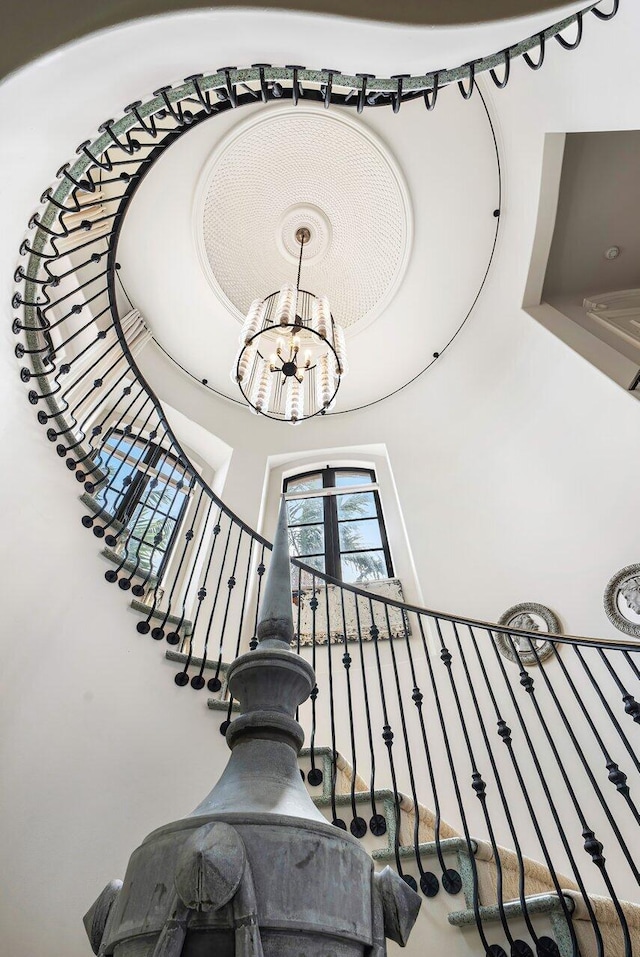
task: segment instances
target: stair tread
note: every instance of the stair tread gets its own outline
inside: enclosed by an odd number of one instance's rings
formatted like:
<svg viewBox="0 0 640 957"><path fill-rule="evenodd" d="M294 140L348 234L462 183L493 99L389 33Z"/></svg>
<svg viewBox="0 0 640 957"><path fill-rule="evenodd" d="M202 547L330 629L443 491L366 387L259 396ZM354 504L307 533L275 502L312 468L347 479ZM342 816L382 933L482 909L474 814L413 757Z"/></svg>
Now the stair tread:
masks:
<svg viewBox="0 0 640 957"><path fill-rule="evenodd" d="M525 899L528 914L563 912L565 904L573 919L591 921L581 894L571 889L563 889L564 905L556 891L534 895L527 895ZM588 895L591 904L599 924L610 923L618 925L619 919L613 902L610 898L597 895ZM619 901L629 927L640 928L640 904L626 901ZM453 912L448 915L449 922L457 927L475 923L475 914L473 908ZM479 906L480 919L484 921L500 920L501 914L497 904ZM521 900L517 899L503 902L504 914L510 918L522 915L524 910Z"/></svg>
<svg viewBox="0 0 640 957"><path fill-rule="evenodd" d="M440 849L443 854L460 853L468 853L468 845L465 837L451 837L440 839ZM419 843L417 849L420 856L437 856L437 845L434 841ZM395 858L395 849L384 848L373 851L371 857L376 860L389 860ZM401 858L415 858L416 848L412 845L403 845L398 849L398 853ZM471 838L472 851L475 855L479 843Z"/></svg>
<svg viewBox="0 0 640 957"><path fill-rule="evenodd" d="M395 796L393 790L386 788L375 789L372 795L372 791L355 791L353 796L355 800L356 804L367 803L371 803L373 797L373 801L379 801L388 800L395 801ZM335 804L340 806L351 805L352 796L349 791L347 794L335 794ZM332 799L330 795L313 796L314 803L319 807L332 806Z"/></svg>
<svg viewBox="0 0 640 957"><path fill-rule="evenodd" d="M553 892L545 894L530 895L525 898L527 913L543 913L564 912L565 905L571 914L574 910L574 900L567 894L563 894L564 902L560 900L559 894ZM478 910L481 921L495 921L501 919L501 910L503 910L506 917L512 918L523 915L524 909L522 903L519 899L504 902L501 908L497 904L489 905L480 905ZM448 922L455 926L463 926L476 923L475 909L469 908L464 910L450 912L448 916Z"/></svg>
<svg viewBox="0 0 640 957"><path fill-rule="evenodd" d="M227 700L223 700L215 698L209 698L207 701L207 707L212 710L223 711L228 711L230 702ZM240 707L237 701L232 701L231 708L233 712L240 712Z"/></svg>

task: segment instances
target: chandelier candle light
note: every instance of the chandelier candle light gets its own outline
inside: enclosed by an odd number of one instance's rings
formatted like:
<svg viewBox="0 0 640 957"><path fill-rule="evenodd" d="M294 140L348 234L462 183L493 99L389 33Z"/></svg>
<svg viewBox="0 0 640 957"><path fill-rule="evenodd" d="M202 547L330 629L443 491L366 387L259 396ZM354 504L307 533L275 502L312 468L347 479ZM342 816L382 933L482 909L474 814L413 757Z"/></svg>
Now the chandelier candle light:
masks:
<svg viewBox="0 0 640 957"><path fill-rule="evenodd" d="M232 379L237 382L244 398L255 413L294 424L318 414L324 414L333 407L342 378L347 371L344 330L334 321L327 298L300 289L300 277L304 247L311 235L308 227L300 227L295 234L300 247L296 286L286 282L279 291L252 302L243 324L240 339L240 349L232 370Z"/></svg>

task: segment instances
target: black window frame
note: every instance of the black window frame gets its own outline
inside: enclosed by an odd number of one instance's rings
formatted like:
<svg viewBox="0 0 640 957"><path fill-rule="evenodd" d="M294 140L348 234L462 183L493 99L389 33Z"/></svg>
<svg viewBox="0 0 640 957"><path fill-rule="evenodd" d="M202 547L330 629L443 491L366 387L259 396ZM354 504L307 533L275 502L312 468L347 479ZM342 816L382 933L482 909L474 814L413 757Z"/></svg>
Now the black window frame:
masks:
<svg viewBox="0 0 640 957"><path fill-rule="evenodd" d="M322 479L322 489L335 489L334 493L322 495L323 507L324 551L311 555L300 556L299 560L306 563L306 559L324 557L325 574L337 580L343 580L341 555L382 550L386 566L386 579L393 579L393 566L382 509L375 470L356 466L325 466L289 476L283 479L283 493L295 499L295 491L288 491L291 483L320 475ZM360 474L366 476L374 487L368 490L373 496L375 507L375 515L380 533L381 549L366 548L355 550L340 550L339 529L340 523L346 521L369 521L373 516L360 519L340 519L338 515L338 495L349 494L350 485L338 486L335 477L341 473ZM319 521L300 525L288 525L289 529L321 524ZM304 497L313 498L312 490L307 490ZM385 579L370 579L366 581L379 581Z"/></svg>
<svg viewBox="0 0 640 957"><path fill-rule="evenodd" d="M117 506L114 513L109 513L116 522L125 527L132 518L138 505L145 507L145 494L157 472L168 462L179 469L177 478L170 480L176 484L182 480L183 485L180 491L183 495L183 501L178 516L174 517L163 511L159 513L174 522L173 530L164 548L149 542L157 554L162 554L161 560L156 570L151 570L154 581L160 581L164 575L189 503L193 480L187 481L187 465L181 458L159 444L138 435L129 434L122 429L112 428L108 432L102 448L109 456L114 450L108 450L108 444L112 437L116 437L116 448L122 439L132 443L131 452L120 454L115 450L115 457L118 462L124 461L132 464L131 480ZM135 543L142 541L129 530L128 541ZM134 454L135 450L141 451L144 447L144 454L137 459ZM132 559L127 546L127 562ZM162 482L163 477L161 471L158 476Z"/></svg>

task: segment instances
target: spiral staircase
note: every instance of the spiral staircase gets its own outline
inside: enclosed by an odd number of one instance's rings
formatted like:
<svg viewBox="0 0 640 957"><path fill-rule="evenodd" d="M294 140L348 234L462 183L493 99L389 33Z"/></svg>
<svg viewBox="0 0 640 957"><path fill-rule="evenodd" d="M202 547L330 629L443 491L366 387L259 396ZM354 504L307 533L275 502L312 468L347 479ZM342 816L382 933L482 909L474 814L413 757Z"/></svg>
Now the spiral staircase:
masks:
<svg viewBox="0 0 640 957"><path fill-rule="evenodd" d="M300 768L315 802L335 826L351 830L382 866L389 862L425 899L410 949L421 952L426 940L459 953L624 957L640 953L637 785L640 654L632 642L544 634L550 653L545 657L524 631L426 609L339 582L292 559L292 598L296 636L292 649L311 660L318 684L298 716L308 736ZM400 109L406 101L421 99L429 112L436 107L439 90L455 83L466 100L483 71L502 89L518 55L534 70L543 64L547 43L576 48L588 13L604 21L616 13L618 2L605 14L597 4L493 56L423 76L385 78L262 64L195 75L126 106L122 115L101 125L98 138L83 142L43 195L21 247L13 300L15 351L29 402L52 448L75 479L79 517L104 560L104 580L132 604L138 634L165 646L166 664L183 695L199 694L223 734L237 708L224 683L227 666L243 649L255 647L258 604L272 546L219 499L182 448L155 393L135 361L152 336L136 306L123 310L118 287L118 240L127 209L147 170L187 130L243 105L287 100L364 109ZM144 478L145 491L133 513L116 518L133 480ZM528 665L518 651L522 640L531 648Z"/></svg>

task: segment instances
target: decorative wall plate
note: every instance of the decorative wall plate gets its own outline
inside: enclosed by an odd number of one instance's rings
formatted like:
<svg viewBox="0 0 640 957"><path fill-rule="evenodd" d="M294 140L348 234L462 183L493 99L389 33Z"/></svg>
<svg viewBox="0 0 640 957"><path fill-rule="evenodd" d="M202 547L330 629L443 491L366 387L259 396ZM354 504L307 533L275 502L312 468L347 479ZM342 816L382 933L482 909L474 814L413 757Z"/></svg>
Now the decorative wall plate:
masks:
<svg viewBox="0 0 640 957"><path fill-rule="evenodd" d="M640 564L632 564L621 569L615 573L606 586L603 598L605 611L609 619L616 628L623 633L636 638L640 638Z"/></svg>
<svg viewBox="0 0 640 957"><path fill-rule="evenodd" d="M515 605L506 610L498 620L498 624L534 633L538 631L560 634L562 630L559 618L549 607L533 602L523 602ZM510 638L504 633L494 633L496 644L501 654L508 659L527 665L535 665L549 657L553 650L553 644L548 640L532 637L530 640L522 636L514 635Z"/></svg>

